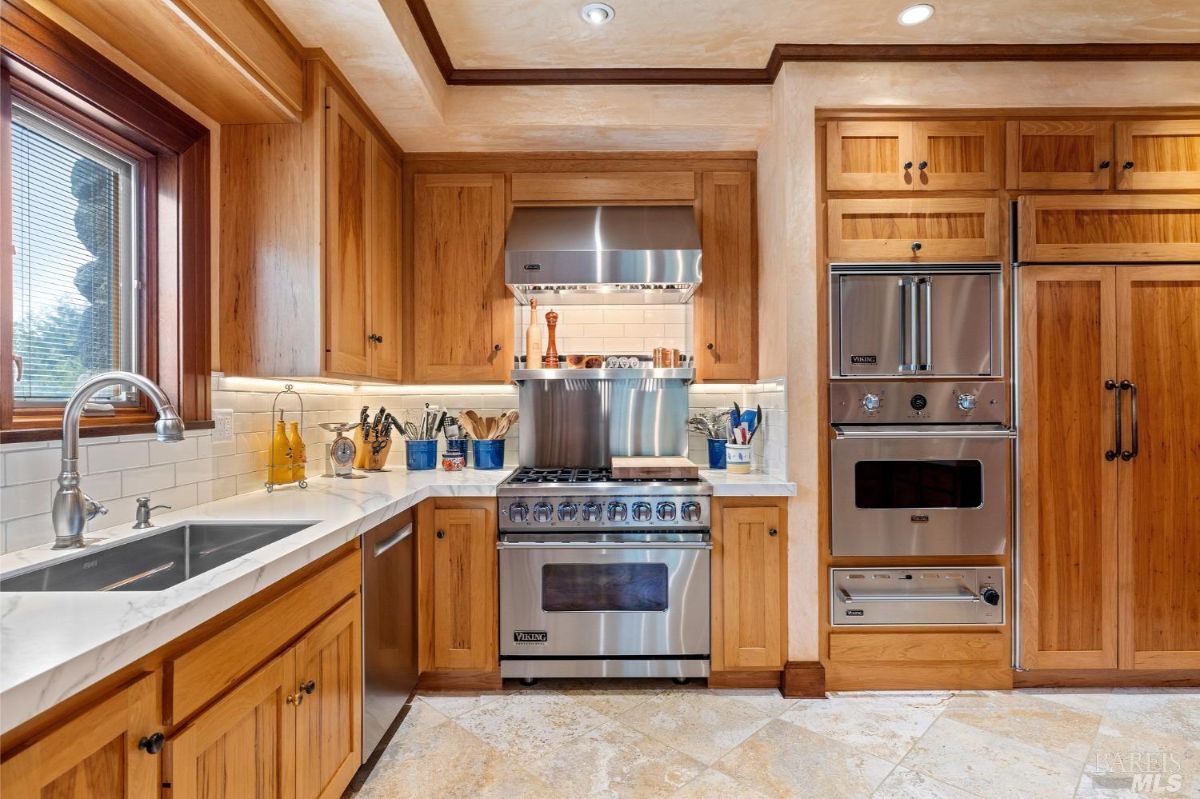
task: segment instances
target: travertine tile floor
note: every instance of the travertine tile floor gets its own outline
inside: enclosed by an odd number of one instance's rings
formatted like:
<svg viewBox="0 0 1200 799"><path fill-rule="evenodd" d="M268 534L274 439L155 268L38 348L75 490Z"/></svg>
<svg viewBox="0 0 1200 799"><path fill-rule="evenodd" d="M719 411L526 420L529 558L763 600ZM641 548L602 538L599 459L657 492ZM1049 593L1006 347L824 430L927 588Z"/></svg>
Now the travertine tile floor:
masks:
<svg viewBox="0 0 1200 799"><path fill-rule="evenodd" d="M1022 797L1113 799L1128 797L1200 797L1200 690L1028 690L1009 692L883 692L834 694L824 700L789 700L770 690L711 690L656 681L583 682L544 681L529 689L515 684L498 693L420 696L355 799L478 798L670 797L674 799L761 799L773 797L951 799Z"/></svg>

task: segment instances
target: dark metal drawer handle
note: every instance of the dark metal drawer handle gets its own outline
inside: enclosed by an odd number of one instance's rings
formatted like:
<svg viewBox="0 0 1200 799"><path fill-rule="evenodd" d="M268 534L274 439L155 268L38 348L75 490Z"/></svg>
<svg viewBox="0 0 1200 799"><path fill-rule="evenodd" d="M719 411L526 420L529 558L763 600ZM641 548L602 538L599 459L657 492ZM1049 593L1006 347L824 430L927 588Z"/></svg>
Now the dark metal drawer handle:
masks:
<svg viewBox="0 0 1200 799"><path fill-rule="evenodd" d="M1127 461L1131 460L1139 454L1138 408L1138 392L1136 384L1127 380L1123 380L1120 385L1122 390L1129 390L1131 393L1131 432L1132 442L1131 449L1122 451L1121 456L1122 460Z"/></svg>
<svg viewBox="0 0 1200 799"><path fill-rule="evenodd" d="M1110 379L1105 381L1104 388L1109 391L1117 390L1114 417L1114 438L1112 448L1105 452L1104 456L1107 461L1112 461L1117 458L1120 453L1122 441L1122 400L1120 388L1120 384L1114 380Z"/></svg>
<svg viewBox="0 0 1200 799"><path fill-rule="evenodd" d="M156 732L149 736L141 738L138 744L138 748L152 755L160 752L164 746L165 738L161 732Z"/></svg>

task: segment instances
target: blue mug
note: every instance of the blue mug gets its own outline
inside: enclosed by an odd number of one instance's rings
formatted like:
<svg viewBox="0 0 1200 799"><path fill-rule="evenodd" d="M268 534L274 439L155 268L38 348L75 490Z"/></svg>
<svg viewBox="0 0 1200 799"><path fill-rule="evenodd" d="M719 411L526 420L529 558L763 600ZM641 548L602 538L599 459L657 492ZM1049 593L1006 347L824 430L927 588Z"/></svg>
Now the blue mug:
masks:
<svg viewBox="0 0 1200 799"><path fill-rule="evenodd" d="M428 439L426 440L406 440L406 466L408 470L431 470L435 468L437 456L437 439Z"/></svg>
<svg viewBox="0 0 1200 799"><path fill-rule="evenodd" d="M504 459L504 439L486 439L484 440L473 440L474 458L474 468L482 470L493 470L502 468Z"/></svg>
<svg viewBox="0 0 1200 799"><path fill-rule="evenodd" d="M726 440L723 439L707 438L709 466L710 469L726 469Z"/></svg>

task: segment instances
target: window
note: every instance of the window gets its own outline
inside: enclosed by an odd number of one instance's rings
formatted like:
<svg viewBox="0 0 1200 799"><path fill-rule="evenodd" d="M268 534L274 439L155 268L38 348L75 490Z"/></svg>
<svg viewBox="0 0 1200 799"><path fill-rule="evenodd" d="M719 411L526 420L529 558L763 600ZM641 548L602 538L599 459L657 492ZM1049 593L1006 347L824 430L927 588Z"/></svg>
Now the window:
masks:
<svg viewBox="0 0 1200 799"><path fill-rule="evenodd" d="M13 355L18 368L13 390L16 408L64 403L81 380L94 373L116 369L138 371L140 317L136 195L137 163L30 106L14 103L12 118L12 275ZM129 404L136 397L116 395L114 404Z"/></svg>

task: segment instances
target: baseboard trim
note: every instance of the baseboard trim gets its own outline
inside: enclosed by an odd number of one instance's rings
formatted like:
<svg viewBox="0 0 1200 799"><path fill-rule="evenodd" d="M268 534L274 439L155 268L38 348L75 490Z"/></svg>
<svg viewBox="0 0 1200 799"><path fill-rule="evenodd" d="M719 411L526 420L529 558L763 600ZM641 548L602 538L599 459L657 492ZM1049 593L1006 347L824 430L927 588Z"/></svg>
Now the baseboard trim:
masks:
<svg viewBox="0 0 1200 799"><path fill-rule="evenodd" d="M1065 669L1013 671L1013 688L1092 687L1200 687L1200 670L1169 670Z"/></svg>
<svg viewBox="0 0 1200 799"><path fill-rule="evenodd" d="M794 698L825 698L825 667L820 661L790 661L785 664L782 685L782 693L785 697Z"/></svg>
<svg viewBox="0 0 1200 799"><path fill-rule="evenodd" d="M416 690L433 692L442 691L488 691L501 690L503 685L500 671L454 670L421 672Z"/></svg>
<svg viewBox="0 0 1200 799"><path fill-rule="evenodd" d="M708 688L752 688L756 689L763 688L781 689L783 671L771 671L721 672L712 672L708 678Z"/></svg>

